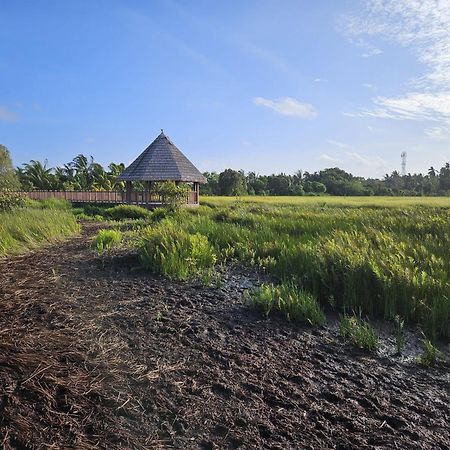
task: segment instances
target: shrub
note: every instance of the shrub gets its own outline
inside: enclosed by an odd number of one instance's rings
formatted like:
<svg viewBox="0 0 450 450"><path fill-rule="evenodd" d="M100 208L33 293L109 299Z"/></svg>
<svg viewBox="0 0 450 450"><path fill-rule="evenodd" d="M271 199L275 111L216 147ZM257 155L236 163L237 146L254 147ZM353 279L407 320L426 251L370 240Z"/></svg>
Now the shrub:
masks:
<svg viewBox="0 0 450 450"><path fill-rule="evenodd" d="M149 218L151 213L146 209L138 206L132 205L118 205L113 207L109 208L104 212L105 216L108 216L115 220L130 219L138 219Z"/></svg>
<svg viewBox="0 0 450 450"><path fill-rule="evenodd" d="M102 229L104 230L99 230L92 243L91 247L100 253L113 247L119 244L122 240L122 235L120 231L116 230L106 229Z"/></svg>
<svg viewBox="0 0 450 450"><path fill-rule="evenodd" d="M9 211L14 208L19 207L25 206L26 202L26 198L22 194L14 192L4 191L0 191L0 211Z"/></svg>
<svg viewBox="0 0 450 450"><path fill-rule="evenodd" d="M168 222L163 222L153 228L147 228L144 233L141 245L140 254L140 259L143 266L149 270L175 279L184 280L197 276L208 270L212 269L216 261L216 256L212 247L209 242L207 237L198 233L194 234L190 234L178 227Z"/></svg>
<svg viewBox="0 0 450 450"><path fill-rule="evenodd" d="M376 350L379 344L378 337L373 327L367 322L355 316L351 316L343 315L339 324L339 330L341 335L349 342L359 348L369 350Z"/></svg>
<svg viewBox="0 0 450 450"><path fill-rule="evenodd" d="M325 317L317 302L316 298L306 291L300 290L290 283L284 283L277 286L270 284L263 284L253 290L249 293L251 303L254 308L260 309L266 318L274 311L278 311L289 320L314 325L322 325L325 321Z"/></svg>

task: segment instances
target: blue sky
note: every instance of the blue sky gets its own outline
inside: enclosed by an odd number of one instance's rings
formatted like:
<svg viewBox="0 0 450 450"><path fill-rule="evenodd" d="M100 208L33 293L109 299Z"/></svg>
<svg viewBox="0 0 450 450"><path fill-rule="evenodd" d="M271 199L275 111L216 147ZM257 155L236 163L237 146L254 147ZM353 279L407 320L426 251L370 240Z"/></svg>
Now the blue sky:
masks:
<svg viewBox="0 0 450 450"><path fill-rule="evenodd" d="M1 0L0 15L0 142L9 148L17 165L33 159L48 160L52 166L66 162L81 152L101 162L131 162L157 135L161 127L200 170L219 171L229 167L262 173L312 171L337 165L358 175L381 176L400 167L400 152L408 152L407 171L425 171L432 165L438 168L450 159L450 0L332 0L217 1L19 0Z"/></svg>

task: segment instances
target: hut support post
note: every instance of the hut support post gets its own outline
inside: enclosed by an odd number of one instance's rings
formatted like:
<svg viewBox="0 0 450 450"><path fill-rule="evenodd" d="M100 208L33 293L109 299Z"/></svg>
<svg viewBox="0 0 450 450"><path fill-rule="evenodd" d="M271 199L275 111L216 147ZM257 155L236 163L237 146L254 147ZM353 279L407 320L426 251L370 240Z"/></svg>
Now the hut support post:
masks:
<svg viewBox="0 0 450 450"><path fill-rule="evenodd" d="M197 204L199 204L199 184L198 182L194 182L193 187L193 189L195 193L195 199L194 203Z"/></svg>
<svg viewBox="0 0 450 450"><path fill-rule="evenodd" d="M130 204L131 202L132 183L131 181L127 181L125 182L126 194L125 199L126 203Z"/></svg>

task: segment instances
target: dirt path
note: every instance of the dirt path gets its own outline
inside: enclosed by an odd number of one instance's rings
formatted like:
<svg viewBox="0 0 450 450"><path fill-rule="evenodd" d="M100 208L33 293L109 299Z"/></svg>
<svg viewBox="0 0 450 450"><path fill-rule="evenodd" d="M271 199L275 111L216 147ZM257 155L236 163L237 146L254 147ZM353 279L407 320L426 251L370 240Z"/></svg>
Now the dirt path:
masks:
<svg viewBox="0 0 450 450"><path fill-rule="evenodd" d="M96 227L89 224L82 235L68 242L0 263L0 444L5 448L141 448L212 449L259 448L284 449L359 449L363 448L448 449L450 441L449 378L442 370L426 370L359 353L347 348L328 330L300 329L275 320L263 321L243 305L238 292L227 294L218 290L171 282L153 277L140 271L132 254L102 259L89 250L89 239Z"/></svg>

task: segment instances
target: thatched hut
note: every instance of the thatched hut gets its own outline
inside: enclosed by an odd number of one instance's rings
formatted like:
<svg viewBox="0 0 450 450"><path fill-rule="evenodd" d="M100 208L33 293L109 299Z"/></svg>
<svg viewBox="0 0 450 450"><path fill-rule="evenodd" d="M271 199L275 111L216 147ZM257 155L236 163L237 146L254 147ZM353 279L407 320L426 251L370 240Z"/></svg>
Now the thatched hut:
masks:
<svg viewBox="0 0 450 450"><path fill-rule="evenodd" d="M134 203L134 199L136 192L133 191L133 182L141 182L145 187L148 193L152 193L152 183L159 182L172 181L178 184L185 183L191 186L192 190L188 193L187 204L192 205L199 205L199 185L207 182L206 179L199 171L164 133L162 129L160 135L127 167L119 177L117 181L124 181L126 186L126 199L127 203Z"/></svg>

